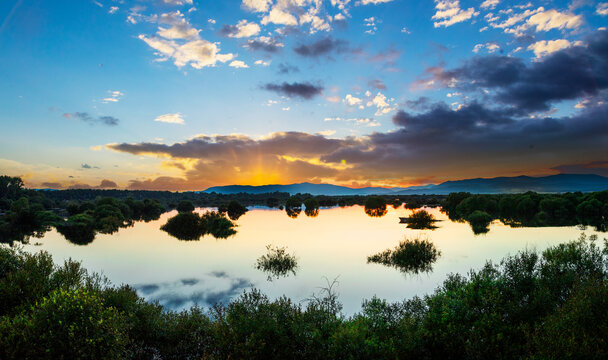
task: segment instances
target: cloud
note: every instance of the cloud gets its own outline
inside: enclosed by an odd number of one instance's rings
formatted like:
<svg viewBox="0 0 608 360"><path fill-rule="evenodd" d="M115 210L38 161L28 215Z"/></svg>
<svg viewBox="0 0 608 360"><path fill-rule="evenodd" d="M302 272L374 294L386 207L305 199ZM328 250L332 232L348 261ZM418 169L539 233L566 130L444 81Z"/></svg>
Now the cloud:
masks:
<svg viewBox="0 0 608 360"><path fill-rule="evenodd" d="M333 121L350 122L354 123L358 125L362 125L370 127L376 127L381 125L379 122L371 118L353 118L331 117L327 117L323 120L326 121Z"/></svg>
<svg viewBox="0 0 608 360"><path fill-rule="evenodd" d="M247 64L240 60L233 60L229 65L230 67L237 68L249 68L249 66Z"/></svg>
<svg viewBox="0 0 608 360"><path fill-rule="evenodd" d="M344 40L336 39L329 36L324 38L313 42L309 44L303 44L293 49L299 55L306 57L313 57L326 56L331 54L335 52L339 53L344 52L348 50L348 42Z"/></svg>
<svg viewBox="0 0 608 360"><path fill-rule="evenodd" d="M537 32L544 31L549 31L553 29L558 29L563 30L567 29L572 30L578 29L583 23L583 19L581 15L577 15L567 12L561 12L554 9L545 10L544 6L536 9L528 9L522 12L517 12L512 9L502 10L497 14L489 13L484 17L491 27L502 29L505 33L509 33L521 38L526 36L528 32L533 30ZM507 15L507 18L499 22L501 15ZM521 11L523 7L516 7Z"/></svg>
<svg viewBox="0 0 608 360"><path fill-rule="evenodd" d="M85 169L86 170L96 168L94 169L98 169L100 168L96 166L92 166L88 164L84 163L85 164L81 164L81 169Z"/></svg>
<svg viewBox="0 0 608 360"><path fill-rule="evenodd" d="M286 74L299 72L301 70L296 66L292 65L283 63L280 63L278 66L278 71L276 71L280 74Z"/></svg>
<svg viewBox="0 0 608 360"><path fill-rule="evenodd" d="M528 46L527 50L532 50L537 58L541 58L542 57L560 50L568 48L574 45L581 45L578 43L574 44L569 41L565 39L558 39L556 40L551 40L547 41L545 40L536 42Z"/></svg>
<svg viewBox="0 0 608 360"><path fill-rule="evenodd" d="M193 0L164 0L162 1L166 4L175 5L181 5L188 4L192 5L193 4Z"/></svg>
<svg viewBox="0 0 608 360"><path fill-rule="evenodd" d="M372 4L377 5L375 4L387 3L392 1L394 0L361 0L357 3L360 3L360 5L365 5Z"/></svg>
<svg viewBox="0 0 608 360"><path fill-rule="evenodd" d="M103 179L98 187L99 188L118 188L118 187L117 183L111 180L105 179Z"/></svg>
<svg viewBox="0 0 608 360"><path fill-rule="evenodd" d="M347 94L345 97L344 102L350 106L354 106L359 105L363 102L362 101L360 98L355 97L350 94Z"/></svg>
<svg viewBox="0 0 608 360"><path fill-rule="evenodd" d="M433 23L434 27L448 27L457 23L466 21L480 14L472 7L465 10L460 8L460 4L458 0L435 0L436 13L432 17L433 20L438 20Z"/></svg>
<svg viewBox="0 0 608 360"><path fill-rule="evenodd" d="M481 8L486 9L493 9L497 6L500 1L501 0L485 0L480 6Z"/></svg>
<svg viewBox="0 0 608 360"><path fill-rule="evenodd" d="M282 84L275 84L271 83L265 84L262 88L266 90L275 92L281 95L309 100L316 96L321 94L323 90L323 87L319 85L315 85L307 82L300 83L296 82L292 83L283 82Z"/></svg>
<svg viewBox="0 0 608 360"><path fill-rule="evenodd" d="M143 34L139 34L138 38L145 42L147 45L156 50L157 61L166 61L172 58L174 64L179 68L188 65L196 69L201 69L208 66L214 66L219 62L224 63L233 59L235 55L230 53L224 54L220 53L219 43L213 43L201 38L198 30L191 26L180 11L162 14L156 21L162 24L168 24L172 26L168 28L160 27L157 34L148 36Z"/></svg>
<svg viewBox="0 0 608 360"><path fill-rule="evenodd" d="M154 121L159 122L175 124L179 124L181 125L185 124L181 113L169 113L167 114L161 115L157 117L156 117Z"/></svg>
<svg viewBox="0 0 608 360"><path fill-rule="evenodd" d="M265 66L269 66L271 62L270 61L266 61L259 59L261 60L257 60L253 63L256 65Z"/></svg>
<svg viewBox="0 0 608 360"><path fill-rule="evenodd" d="M272 37L261 36L257 38L250 40L243 46L251 50L256 51L263 51L269 53L275 53L284 47L284 43L282 43L279 39Z"/></svg>
<svg viewBox="0 0 608 360"><path fill-rule="evenodd" d="M272 0L244 0L242 1L243 7L244 7L249 10L256 12L264 12L268 11L270 3L271 4L272 4Z"/></svg>
<svg viewBox="0 0 608 360"><path fill-rule="evenodd" d="M608 176L608 161L593 161L591 162L583 163L565 164L556 166L551 169L555 170L561 173L572 174L595 174L603 176Z"/></svg>
<svg viewBox="0 0 608 360"><path fill-rule="evenodd" d="M373 79L369 81L368 82L368 86L370 86L372 88L380 90L386 90L387 88L385 84L379 79Z"/></svg>
<svg viewBox="0 0 608 360"><path fill-rule="evenodd" d="M477 44L475 45L473 50L472 51L477 54L480 50L485 48L488 52L489 53L493 53L500 49L500 46L495 42L487 42L489 43L481 44Z"/></svg>
<svg viewBox="0 0 608 360"><path fill-rule="evenodd" d="M241 20L235 25L223 25L219 32L221 35L234 38L241 38L255 36L260 32L260 28L258 24L249 22L246 20Z"/></svg>
<svg viewBox="0 0 608 360"><path fill-rule="evenodd" d="M114 91L108 90L109 96L103 99L102 102L105 103L114 102L118 102L122 96L125 94L119 91Z"/></svg>
<svg viewBox="0 0 608 360"><path fill-rule="evenodd" d="M606 2L604 3L599 3L596 8L596 13L599 15L605 16L608 15L608 3Z"/></svg>
<svg viewBox="0 0 608 360"><path fill-rule="evenodd" d="M112 116L107 116L91 117L88 113L84 112L75 112L73 113L65 113L62 115L64 118L77 120L91 124L101 124L111 126L117 126L120 120Z"/></svg>
<svg viewBox="0 0 608 360"><path fill-rule="evenodd" d="M62 189L63 187L63 185L57 182L43 182L40 184L41 188L52 189Z"/></svg>
<svg viewBox="0 0 608 360"><path fill-rule="evenodd" d="M522 59L509 56L495 56L475 57L467 61L460 67L449 70L437 66L427 69L430 78L418 80L415 85L437 87L457 88L461 90L476 91L487 89L495 91L489 95L496 102L512 106L522 111L548 111L552 103L596 95L608 87L608 32L598 30L583 42L567 48L555 51L530 64L526 64Z"/></svg>
<svg viewBox="0 0 608 360"><path fill-rule="evenodd" d="M113 6L111 6L108 12L109 14L113 14L117 12L119 9L119 7Z"/></svg>

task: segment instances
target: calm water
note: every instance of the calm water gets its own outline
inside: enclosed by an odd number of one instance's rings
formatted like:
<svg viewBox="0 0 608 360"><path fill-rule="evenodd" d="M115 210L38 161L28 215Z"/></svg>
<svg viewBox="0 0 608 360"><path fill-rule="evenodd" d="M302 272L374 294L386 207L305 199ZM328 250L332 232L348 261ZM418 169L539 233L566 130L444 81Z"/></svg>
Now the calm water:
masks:
<svg viewBox="0 0 608 360"><path fill-rule="evenodd" d="M125 283L134 286L147 300L157 300L168 308L179 309L198 304L206 307L218 301L224 302L254 286L272 298L285 295L296 301L304 301L326 284L326 279L339 281L336 288L346 313L351 314L359 310L363 299L369 299L374 295L392 301L397 301L431 292L452 272L465 273L472 268L479 269L487 259L498 260L525 248L542 250L549 246L577 238L584 232L588 235L597 234L590 228L583 230L573 227L533 228L510 228L498 222L491 224L489 234L474 236L468 224L451 222L437 209L426 209L441 221L437 230L412 230L399 223L398 216L409 216L411 210L390 208L386 216L379 218L368 217L360 205L346 208L321 209L317 218L306 217L303 212L295 219L289 218L284 211L273 209L252 209L238 220L238 234L227 239L219 240L207 236L198 241L179 241L158 228L177 212L164 213L159 220L147 223L139 222L112 235L98 234L93 243L85 246L72 245L55 231L48 232L43 239L34 239L25 248L31 251L48 250L58 263L69 258L81 261L88 270L102 273L115 284ZM404 274L393 268L366 263L367 256L395 246L406 236L414 236L424 234L433 241L442 254L431 273L414 276ZM254 268L256 259L265 254L267 244L287 247L288 252L297 255L299 267L296 275L268 282L266 274Z"/></svg>

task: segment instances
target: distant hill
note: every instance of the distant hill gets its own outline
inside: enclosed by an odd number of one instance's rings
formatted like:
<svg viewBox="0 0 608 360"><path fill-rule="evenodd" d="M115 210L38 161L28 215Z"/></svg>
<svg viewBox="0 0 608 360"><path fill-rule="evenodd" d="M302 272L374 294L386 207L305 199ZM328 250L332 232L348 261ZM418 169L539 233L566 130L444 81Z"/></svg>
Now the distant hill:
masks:
<svg viewBox="0 0 608 360"><path fill-rule="evenodd" d="M303 183L284 185L268 185L258 186L236 185L211 187L205 190L206 193L216 192L221 194L248 193L254 194L276 192L287 192L291 194L300 193L309 193L313 195L369 195L374 194L378 195L393 194L403 195L424 194L432 194L441 195L453 192L464 192L489 194L504 193L518 193L530 191L550 193L573 192L577 191L586 192L608 190L608 178L591 174L561 174L541 177L520 176L510 177L482 178L448 181L435 185L416 186L403 188L385 188L377 187L353 188L328 184L321 184Z"/></svg>

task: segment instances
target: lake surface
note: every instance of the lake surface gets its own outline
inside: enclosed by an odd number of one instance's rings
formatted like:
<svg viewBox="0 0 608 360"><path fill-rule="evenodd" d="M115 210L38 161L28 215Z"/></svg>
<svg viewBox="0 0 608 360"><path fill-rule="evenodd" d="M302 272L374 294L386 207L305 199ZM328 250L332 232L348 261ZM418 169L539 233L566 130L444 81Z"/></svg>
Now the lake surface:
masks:
<svg viewBox="0 0 608 360"><path fill-rule="evenodd" d="M361 206L321 209L317 217L308 217L302 212L296 219L288 217L283 210L254 208L236 221L238 233L227 239L216 239L208 235L197 241L180 241L159 229L176 211L163 214L160 219L149 223L139 222L112 235L98 234L93 242L87 246L73 245L53 229L41 239L34 239L24 248L30 251L47 250L58 264L69 258L80 261L88 270L101 273L115 284L129 284L137 289L139 294L149 300L157 300L169 309L182 309L194 305L209 306L218 301L226 302L253 286L272 298L285 295L296 302L304 301L333 279L337 279L336 289L347 315L360 311L362 300L375 296L392 301L397 301L432 292L451 273L467 273L471 268L478 269L488 260L498 261L505 256L527 248L541 250L550 246L578 238L582 232L588 235L597 234L600 239L606 236L589 228L582 230L577 227L512 228L495 221L487 234L474 235L468 224L451 222L438 208L426 209L441 221L435 230L413 230L400 223L398 217L409 216L412 211L402 208L394 209L390 206L387 215L377 218L368 216ZM435 264L431 273L418 275L406 275L394 268L367 263L368 256L395 246L406 237L419 236L427 236L441 252L441 256ZM269 281L267 274L255 269L256 259L265 254L268 244L286 247L288 252L297 256L299 268L296 275Z"/></svg>

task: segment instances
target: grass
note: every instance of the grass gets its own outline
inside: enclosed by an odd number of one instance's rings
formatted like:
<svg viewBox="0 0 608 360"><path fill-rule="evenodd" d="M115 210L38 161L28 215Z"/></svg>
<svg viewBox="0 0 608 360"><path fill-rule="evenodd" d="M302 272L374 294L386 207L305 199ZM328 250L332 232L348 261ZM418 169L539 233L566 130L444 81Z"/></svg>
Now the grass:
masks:
<svg viewBox="0 0 608 360"><path fill-rule="evenodd" d="M388 249L384 251L368 257L367 260L368 263L377 263L389 266L393 266L403 272L408 273L418 274L422 272L428 272L432 270L432 266L436 260L440 257L441 253L434 245L431 241L426 238L416 238L403 240L393 249Z"/></svg>
<svg viewBox="0 0 608 360"><path fill-rule="evenodd" d="M259 258L257 260L255 267L259 270L263 271L269 274L268 279L270 282L274 278L286 277L289 273L296 274L297 264L297 259L294 255L287 253L286 248L270 245L266 245L267 253Z"/></svg>

